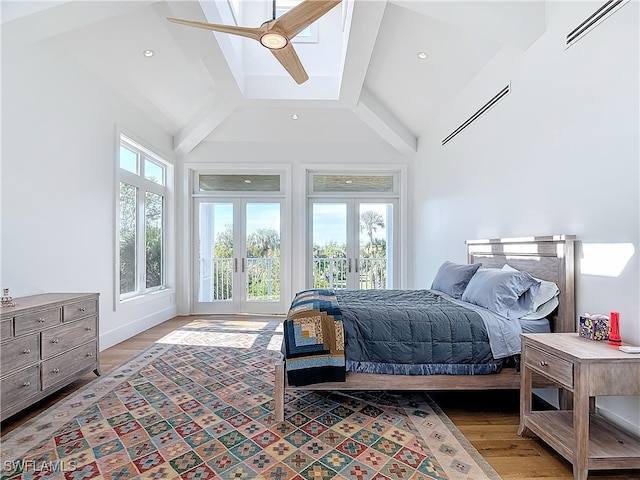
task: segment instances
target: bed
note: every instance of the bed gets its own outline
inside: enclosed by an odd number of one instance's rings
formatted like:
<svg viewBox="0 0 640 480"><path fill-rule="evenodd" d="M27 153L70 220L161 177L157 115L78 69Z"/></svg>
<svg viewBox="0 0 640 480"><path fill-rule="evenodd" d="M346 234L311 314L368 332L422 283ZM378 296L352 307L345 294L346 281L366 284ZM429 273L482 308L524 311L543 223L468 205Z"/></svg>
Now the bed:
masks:
<svg viewBox="0 0 640 480"><path fill-rule="evenodd" d="M456 290L443 292L435 288L439 271L430 290L395 290L364 293L312 290L298 293L289 311L288 320L294 318L297 312L307 309L310 303L323 306L315 312L330 319L354 316L365 309L371 315L386 319L389 313L400 319L421 314L414 307L417 298L426 299L426 303L434 304L441 315L450 316L451 302L476 313L462 313L470 318L468 322L480 322L488 327L486 314L474 304L471 309L468 302L487 274L503 275L495 272L509 270L530 274L517 275L555 284L560 292L555 297L552 313L544 315L550 332L574 332L576 328L574 284L574 252L575 236L565 235L467 241L467 265L458 267L472 270L470 288L463 288L465 298L458 298ZM334 338L329 338L337 348L327 352L324 360L327 368L315 369L323 373L317 377L309 377L304 370L296 377L294 362L302 359L288 357L290 352L286 327L283 351L287 354L275 364L275 413L278 420L284 420L285 395L287 390L419 390L423 391L513 389L520 389L520 377L517 362L519 355L519 329L528 324L522 321L515 330L504 334L509 351L503 351L495 358L494 339L480 341L474 337L476 328L472 323L462 334L461 348L478 356L458 370L442 363L426 364L421 360L418 367L410 364L390 365L358 358L359 352L354 353L353 344L360 343L368 339L349 340L354 333L348 323L345 327L340 321L335 323L339 328ZM404 351L411 359L416 350L410 346L415 338L405 332L406 344L395 338L393 355L403 359ZM387 297L395 297L393 312L375 308ZM427 342L418 349L437 356L438 341L432 349ZM493 328L486 328L485 337L495 337L500 341ZM521 314L499 311L505 316L512 316L514 321ZM536 327L543 323L537 320L528 323ZM465 325L466 320L457 320L456 325ZM402 332L404 327L396 327L395 332ZM539 283L533 290L532 295L538 292Z"/></svg>

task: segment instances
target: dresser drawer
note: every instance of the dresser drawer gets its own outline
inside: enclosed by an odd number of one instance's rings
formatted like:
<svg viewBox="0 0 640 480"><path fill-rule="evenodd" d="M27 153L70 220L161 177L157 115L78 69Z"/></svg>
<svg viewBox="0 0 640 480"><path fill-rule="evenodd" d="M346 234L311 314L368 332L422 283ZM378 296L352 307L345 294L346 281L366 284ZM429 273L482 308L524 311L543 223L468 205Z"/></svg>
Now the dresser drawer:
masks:
<svg viewBox="0 0 640 480"><path fill-rule="evenodd" d="M97 356L97 342L93 341L50 359L42 362L42 389L44 390L88 367L96 368Z"/></svg>
<svg viewBox="0 0 640 480"><path fill-rule="evenodd" d="M68 322L91 315L95 315L97 311L97 301L94 299L90 299L84 301L63 306L63 322Z"/></svg>
<svg viewBox="0 0 640 480"><path fill-rule="evenodd" d="M1 380L1 388L0 399L3 409L7 408L26 399L36 394L40 391L39 374L39 366L36 365L6 377Z"/></svg>
<svg viewBox="0 0 640 480"><path fill-rule="evenodd" d="M533 370L542 374L549 378L558 382L569 389L573 388L573 364L550 353L540 349L528 345L525 350L525 365Z"/></svg>
<svg viewBox="0 0 640 480"><path fill-rule="evenodd" d="M42 332L42 359L45 360L96 338L97 317L93 316L74 322L66 323L54 328Z"/></svg>
<svg viewBox="0 0 640 480"><path fill-rule="evenodd" d="M24 367L38 363L40 359L40 338L39 334L35 333L30 335L15 339L2 345L0 350L1 364L1 373L6 373L17 370Z"/></svg>
<svg viewBox="0 0 640 480"><path fill-rule="evenodd" d="M0 341L3 342L9 340L13 335L13 319L9 319L7 320L3 320L0 324Z"/></svg>
<svg viewBox="0 0 640 480"><path fill-rule="evenodd" d="M19 336L28 333L36 332L49 327L59 324L61 320L61 312L60 308L44 310L35 313L18 316L15 317L14 324L15 336Z"/></svg>

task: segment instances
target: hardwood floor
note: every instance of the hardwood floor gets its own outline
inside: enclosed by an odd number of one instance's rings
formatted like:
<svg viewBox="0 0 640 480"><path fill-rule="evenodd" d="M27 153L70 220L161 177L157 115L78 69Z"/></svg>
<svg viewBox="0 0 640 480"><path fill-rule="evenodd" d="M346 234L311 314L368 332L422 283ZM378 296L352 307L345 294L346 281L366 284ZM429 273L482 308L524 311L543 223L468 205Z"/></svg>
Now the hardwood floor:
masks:
<svg viewBox="0 0 640 480"><path fill-rule="evenodd" d="M435 392L430 395L472 444L503 479L533 480L538 479L573 480L571 465L537 438L524 438L517 435L519 419L519 391L482 391L478 392ZM103 374L107 373L168 333L192 321L194 317L176 317L101 352L100 361ZM94 374L89 374L48 398L28 409L2 422L0 434L4 435L95 378ZM629 471L604 471L592 472L588 478L602 480L639 480L640 474L639 470Z"/></svg>

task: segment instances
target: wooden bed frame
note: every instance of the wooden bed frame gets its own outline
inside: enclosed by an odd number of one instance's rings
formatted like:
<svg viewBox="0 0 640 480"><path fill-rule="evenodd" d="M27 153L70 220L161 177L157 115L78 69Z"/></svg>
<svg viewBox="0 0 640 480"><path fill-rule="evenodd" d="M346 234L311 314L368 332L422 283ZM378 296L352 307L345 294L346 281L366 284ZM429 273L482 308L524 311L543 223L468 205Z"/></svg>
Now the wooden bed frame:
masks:
<svg viewBox="0 0 640 480"><path fill-rule="evenodd" d="M557 283L560 290L559 305L551 320L552 332L576 332L574 273L575 249L574 251L575 235L558 235L505 239L475 240L466 242L469 263L482 263L484 267L493 267L500 268L506 263L519 270L528 272L535 277ZM441 375L413 376L346 372L346 382L331 382L299 386L289 386L286 380L284 360L280 359L275 366L275 414L278 421L284 421L285 396L286 390L330 390L334 391L359 390L394 390L398 391L417 390L421 391L515 389L520 389L520 375L515 368L504 368L499 374L481 375Z"/></svg>

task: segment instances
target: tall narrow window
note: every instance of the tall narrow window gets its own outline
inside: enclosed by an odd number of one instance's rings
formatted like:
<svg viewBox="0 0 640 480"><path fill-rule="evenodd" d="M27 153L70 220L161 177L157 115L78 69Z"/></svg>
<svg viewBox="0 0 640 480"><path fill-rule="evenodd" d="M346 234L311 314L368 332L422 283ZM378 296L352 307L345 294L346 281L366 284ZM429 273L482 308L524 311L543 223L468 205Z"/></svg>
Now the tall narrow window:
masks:
<svg viewBox="0 0 640 480"><path fill-rule="evenodd" d="M119 164L119 198L118 202L119 242L119 292L121 300L164 288L165 284L165 229L167 215L165 206L167 173L168 164L158 156L140 146L121 134L118 160Z"/></svg>

